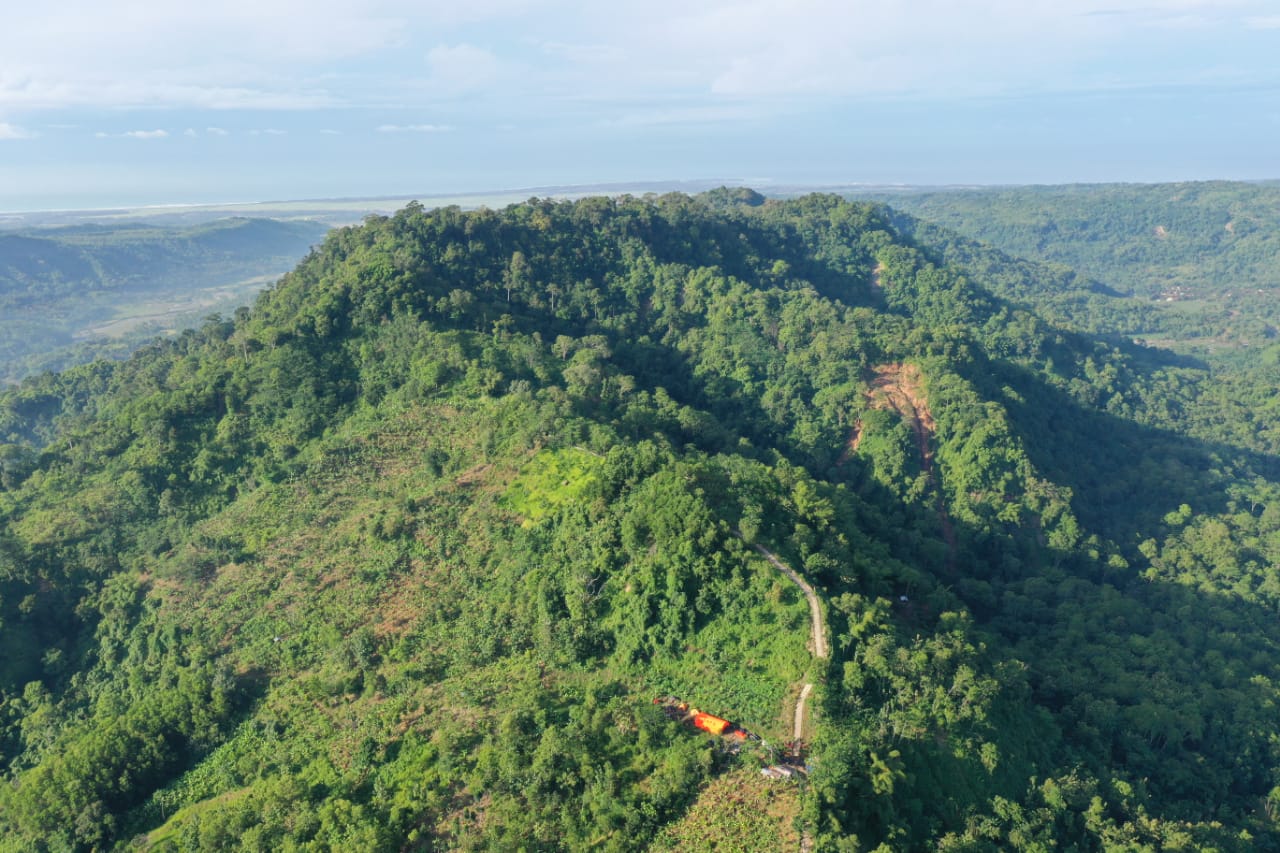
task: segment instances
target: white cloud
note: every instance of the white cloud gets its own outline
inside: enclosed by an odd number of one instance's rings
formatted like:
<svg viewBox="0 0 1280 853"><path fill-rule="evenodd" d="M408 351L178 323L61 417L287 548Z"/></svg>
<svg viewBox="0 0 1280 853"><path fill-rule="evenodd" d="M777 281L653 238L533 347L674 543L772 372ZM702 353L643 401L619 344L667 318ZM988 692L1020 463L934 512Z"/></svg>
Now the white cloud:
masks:
<svg viewBox="0 0 1280 853"><path fill-rule="evenodd" d="M1100 85L1083 71L1093 63L1128 86L1160 73L1131 59L1145 48L1171 55L1185 42L1188 68L1232 60L1221 42L1216 60L1191 45L1195 34L1228 28L1280 29L1272 0L911 0L618 0L597 4L568 0L235 0L201 4L156 0L104 3L99 0L61 0L56 4L10 4L0 36L0 113L82 107L307 110L353 105L422 108L444 99L490 93L534 105L585 98L618 103L697 95L711 102L784 96L972 95ZM1239 58L1235 65L1255 76L1273 71Z"/></svg>
<svg viewBox="0 0 1280 853"><path fill-rule="evenodd" d="M5 122L0 122L0 140L17 140L34 138L35 134L21 127Z"/></svg>
<svg viewBox="0 0 1280 853"><path fill-rule="evenodd" d="M722 95L743 96L798 94L878 94L951 89L958 85L982 89L1008 80L1011 70L1025 63L1030 50L1044 59L1058 50L1055 43L1084 41L1084 34L1099 28L1101 23L1079 16L1081 3L1048 3L1043 0L987 0L981 3L955 4L946 0L917 0L911 4L839 2L835 0L760 0L731 7L721 6L680 15L673 21L674 40L690 51L700 42L709 65L711 92Z"/></svg>
<svg viewBox="0 0 1280 853"><path fill-rule="evenodd" d="M615 26L628 34L624 46L650 49L632 54L630 64L671 71L670 85L684 92L704 91L720 97L933 95L944 96L996 95L1095 86L1094 69L1104 68L1130 83L1150 84L1167 66L1152 71L1140 58L1146 50L1169 54L1185 43L1186 67L1211 65L1208 48L1246 13L1265 8L1266 0L966 0L914 0L904 3L863 0L742 0L738 2L689 3L685 0L655 0L640 14L633 7ZM1191 42L1195 35L1205 36L1198 45Z"/></svg>
<svg viewBox="0 0 1280 853"><path fill-rule="evenodd" d="M639 127L684 124L701 124L737 121L747 121L760 118L762 114L760 109L740 104L700 106L653 110L630 113L618 119L605 122L606 125L621 127Z"/></svg>
<svg viewBox="0 0 1280 853"><path fill-rule="evenodd" d="M392 68L398 50L404 63L422 60L422 33L431 32L436 40L455 29L495 20L510 21L535 9L559 5L563 0L471 0L465 4L428 0L230 0L200 4L156 0L104 3L98 0L60 0L55 4L6 5L0 36L0 108L47 109L81 106L115 107L170 106L215 109L307 109L339 105L356 96L345 76L367 81L370 76L404 80L408 66ZM483 70L486 52L459 44L432 56L441 84L454 85ZM339 92L315 85L325 74L337 74Z"/></svg>
<svg viewBox="0 0 1280 853"><path fill-rule="evenodd" d="M321 135L341 135L341 132L337 130L328 128L318 130Z"/></svg>
<svg viewBox="0 0 1280 853"><path fill-rule="evenodd" d="M411 3L358 0L229 0L206 4L174 3L169 0L135 0L127 4L105 4L91 0L60 0L53 9L34 5L6 10L6 34L0 42L10 60L74 61L78 67L109 67L126 70L164 65L180 68L252 59L285 64L350 57L386 47L403 37ZM104 58L116 61L112 66L99 65Z"/></svg>
<svg viewBox="0 0 1280 853"><path fill-rule="evenodd" d="M455 129L450 125L422 124L403 125L387 124L383 124L376 128L377 132L382 133L439 133L451 131Z"/></svg>
<svg viewBox="0 0 1280 853"><path fill-rule="evenodd" d="M119 133L111 133L100 131L94 133L94 137L99 139L116 138L125 138L145 140L165 138L169 136L169 132L163 129L145 130L140 129L138 130L132 130Z"/></svg>
<svg viewBox="0 0 1280 853"><path fill-rule="evenodd" d="M194 128L187 128L183 133L184 136L189 137L195 137L198 135Z"/></svg>
<svg viewBox="0 0 1280 853"><path fill-rule="evenodd" d="M501 75L501 64L497 57L489 51L469 44L460 44L451 46L441 45L431 49L426 56L430 72L430 82L432 86L447 93L459 93L487 87Z"/></svg>
<svg viewBox="0 0 1280 853"><path fill-rule="evenodd" d="M230 132L223 128L214 126L207 127L205 131L207 135L213 136L224 137L230 135Z"/></svg>
<svg viewBox="0 0 1280 853"><path fill-rule="evenodd" d="M589 44L579 44L554 41L541 43L540 48L546 53L550 55L563 58L576 63L606 63L620 60L626 57L627 53L621 46L614 44L595 43Z"/></svg>
<svg viewBox="0 0 1280 853"><path fill-rule="evenodd" d="M124 72L107 79L95 74L77 75L64 68L50 72L30 71L20 75L10 74L0 66L0 107L29 110L86 107L183 107L218 110L231 109L282 110L311 109L335 105L336 100L326 92L297 86L276 90L249 86L213 85L204 81L178 82L156 82L155 77L165 72L161 70L141 72L137 77Z"/></svg>

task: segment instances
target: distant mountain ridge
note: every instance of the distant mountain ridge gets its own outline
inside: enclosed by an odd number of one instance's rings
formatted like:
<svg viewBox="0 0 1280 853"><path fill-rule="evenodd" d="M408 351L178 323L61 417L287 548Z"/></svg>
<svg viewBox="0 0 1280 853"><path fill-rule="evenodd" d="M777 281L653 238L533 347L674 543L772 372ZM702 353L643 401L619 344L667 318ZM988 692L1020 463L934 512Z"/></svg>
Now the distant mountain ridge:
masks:
<svg viewBox="0 0 1280 853"><path fill-rule="evenodd" d="M223 278L229 269L257 268L264 263L283 263L302 254L322 238L329 228L315 223L239 218L188 228L160 228L142 225L113 226L84 225L35 230L0 232L0 299L13 306L85 292L139 289L151 289L177 275L188 275L202 285L212 274Z"/></svg>
<svg viewBox="0 0 1280 853"><path fill-rule="evenodd" d="M1238 347L1264 345L1280 333L1280 272L1274 260L1280 253L1280 183L1211 181L1161 184L1117 184L904 190L893 193L852 191L851 197L876 199L925 221L998 248L1016 257L1060 265L1114 290L1163 308L1114 322L1139 335Z"/></svg>
<svg viewBox="0 0 1280 853"><path fill-rule="evenodd" d="M189 227L171 228L138 224L70 226L0 232L0 378L15 380L38 370L65 367L103 354L119 355L174 324L178 317L196 315L190 323L217 309L231 310L249 300L256 289L245 282L290 269L329 229L314 222L235 218Z"/></svg>

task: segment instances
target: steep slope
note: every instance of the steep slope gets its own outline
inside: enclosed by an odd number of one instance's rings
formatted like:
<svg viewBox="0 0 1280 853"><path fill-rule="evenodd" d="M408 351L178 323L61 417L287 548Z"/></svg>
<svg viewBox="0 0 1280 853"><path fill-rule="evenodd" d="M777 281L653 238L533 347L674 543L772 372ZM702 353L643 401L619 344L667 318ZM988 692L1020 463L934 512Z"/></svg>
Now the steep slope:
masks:
<svg viewBox="0 0 1280 853"><path fill-rule="evenodd" d="M1208 396L1207 372L1057 327L933 262L875 208L821 196L764 205L751 195L518 204L504 211L407 210L336 233L248 310L110 364L33 379L0 400L0 642L21 652L0 661L6 784L0 788L0 849L288 847L352 849L634 849L710 837L725 789L716 774L753 771L751 749L733 757L715 739L666 719L651 698L681 695L777 743L792 734L786 705L803 678L816 682L810 777L798 808L758 791L743 793L797 828L738 822L732 832L766 845L809 837L818 849L1039 849L1042 844L1238 848L1274 844L1280 633L1274 622L1280 517L1273 437L1236 441L1245 415L1216 403L1202 422L1181 415ZM805 593L756 553L760 547L793 569L823 602L831 657L814 662ZM886 406L876 389L887 365L908 365L912 405Z"/></svg>

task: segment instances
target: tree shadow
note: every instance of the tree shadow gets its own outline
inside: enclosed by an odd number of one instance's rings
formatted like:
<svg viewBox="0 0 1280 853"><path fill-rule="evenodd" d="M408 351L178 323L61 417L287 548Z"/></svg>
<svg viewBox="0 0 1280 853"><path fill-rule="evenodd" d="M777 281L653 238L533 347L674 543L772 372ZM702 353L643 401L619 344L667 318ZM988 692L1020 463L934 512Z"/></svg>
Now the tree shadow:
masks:
<svg viewBox="0 0 1280 853"><path fill-rule="evenodd" d="M1006 362L981 359L966 375L991 399L999 400L1009 417L1010 425L1040 475L1073 489L1072 510L1089 530L1105 535L1126 546L1134 545L1140 531L1154 536L1164 516L1186 503L1199 513L1221 513L1228 509L1225 481L1247 471L1274 478L1280 475L1280 458L1223 443L1210 442L1149 426L1089 407L1026 368Z"/></svg>
<svg viewBox="0 0 1280 853"><path fill-rule="evenodd" d="M1140 828L1147 817L1176 822L1223 823L1223 840L1246 825L1261 843L1279 841L1261 806L1278 779L1274 770L1280 751L1271 734L1280 722L1280 623L1274 598L1232 590L1215 581L1208 566L1182 567L1184 581L1173 582L1131 567L1116 567L1086 550L1056 551L1040 542L1041 559L1032 563L1000 556L1025 557L1028 531L996 533L958 521L958 577L946 573L935 559L920 567L932 575L932 585L911 590L911 605L891 605L900 644L937 637L946 627L940 613L964 605L975 617L987 672L997 674L1002 684L985 726L953 731L945 727L922 737L882 746L863 744L884 759L888 745L900 751L903 772L890 798L874 794L858 766L848 778L847 827L870 839L894 825L911 827L912 841L900 849L924 849L945 832L964 832L969 815L989 813L994 796L1022 802L1046 779L1078 778L1106 803L1108 818ZM828 684L838 685L849 664L856 666L858 642L843 646L837 636L850 626L833 617L837 653L828 667ZM863 579L849 573L825 577L827 599L861 587ZM830 689L821 713L836 726L844 725L837 689ZM996 746L997 769L984 768L972 738ZM1226 504L1226 496L1203 488L1196 494L1202 503ZM887 534L908 539L919 532L904 529Z"/></svg>

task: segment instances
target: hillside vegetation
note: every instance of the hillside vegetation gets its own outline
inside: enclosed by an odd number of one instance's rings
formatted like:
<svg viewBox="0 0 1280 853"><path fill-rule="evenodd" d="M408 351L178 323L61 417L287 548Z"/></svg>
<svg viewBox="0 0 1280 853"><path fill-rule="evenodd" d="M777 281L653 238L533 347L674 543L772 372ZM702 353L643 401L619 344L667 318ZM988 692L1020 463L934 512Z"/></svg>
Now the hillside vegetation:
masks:
<svg viewBox="0 0 1280 853"><path fill-rule="evenodd" d="M1280 426L1275 373L1220 374L1157 350L1087 336L988 291L979 277L937 264L879 208L824 195L773 203L745 190L701 195L527 202L501 211L409 208L332 234L249 309L146 347L121 363L100 362L29 380L0 399L0 850L178 849L347 850L773 849L805 843L818 850L1260 850L1280 848L1280 575ZM734 756L716 739L666 718L652 698L678 695L777 744L789 738L799 684L812 683L808 780L763 784L754 747ZM754 546L773 552L817 591L831 644L828 658L814 657L807 600Z"/></svg>
<svg viewBox="0 0 1280 853"><path fill-rule="evenodd" d="M122 356L160 332L195 325L214 311L230 311L249 300L267 281L291 268L327 232L327 227L314 222L237 218L178 228L139 224L66 226L54 228L0 231L0 381L14 381L41 370L60 369L104 355Z"/></svg>
<svg viewBox="0 0 1280 853"><path fill-rule="evenodd" d="M1280 185L1270 183L1199 182L1145 185L1112 184L901 192L878 195L879 199L924 221L915 225L905 220L897 223L923 242L943 248L947 262L963 265L973 250L954 235L966 235L1015 256L1051 265L1028 296L1098 330L1136 335L1164 345L1211 354L1273 346L1280 326L1280 277L1275 260L1280 251Z"/></svg>

